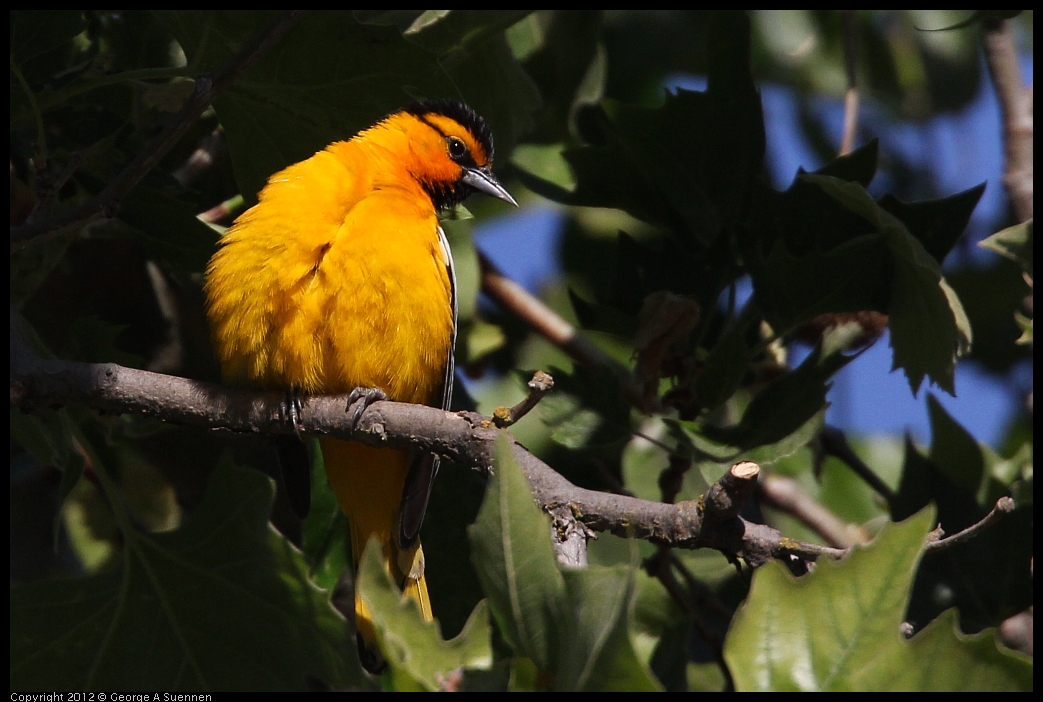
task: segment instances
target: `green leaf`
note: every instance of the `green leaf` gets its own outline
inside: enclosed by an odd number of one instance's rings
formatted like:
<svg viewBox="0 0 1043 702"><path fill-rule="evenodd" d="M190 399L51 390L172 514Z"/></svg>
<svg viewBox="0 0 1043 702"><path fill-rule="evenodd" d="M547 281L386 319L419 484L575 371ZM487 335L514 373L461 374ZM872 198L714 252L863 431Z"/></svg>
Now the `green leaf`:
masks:
<svg viewBox="0 0 1043 702"><path fill-rule="evenodd" d="M73 69L69 67L88 58L79 51L72 40L87 29L88 21L83 10L12 10L9 15L10 23L10 117L12 126L30 126L38 115L37 108L46 109L40 105L43 97L53 93L55 85L80 78L83 64ZM35 93L32 101L25 88ZM44 144L36 144L37 148L44 148ZM19 78L26 80L24 86Z"/></svg>
<svg viewBox="0 0 1043 702"><path fill-rule="evenodd" d="M1019 313L1015 313L1014 318L1022 332L1016 342L1019 345L1031 345L1033 342L1033 320Z"/></svg>
<svg viewBox="0 0 1043 702"><path fill-rule="evenodd" d="M821 314L856 312L868 310L886 311L889 279L888 260L882 237L874 233L852 238L827 251L813 249L798 253L782 240L776 241L761 260L750 260L756 298L771 326L781 332L786 332Z"/></svg>
<svg viewBox="0 0 1043 702"><path fill-rule="evenodd" d="M652 577L640 568L635 574L634 630L633 634L634 644L642 661L646 661L656 678L667 691L687 691L686 670L689 661L688 642L692 634L692 623L681 606L667 591L661 580ZM632 554L639 549L640 544L634 544L632 538L628 543ZM725 560L719 554L713 553L720 561Z"/></svg>
<svg viewBox="0 0 1043 702"><path fill-rule="evenodd" d="M958 622L958 610L953 608L944 612L910 640L903 650L892 651L894 677L888 680L885 688L898 691L915 690L947 691L957 693L976 691L1033 691L1033 662L1028 657L1003 647L994 628L969 636L961 633Z"/></svg>
<svg viewBox="0 0 1043 702"><path fill-rule="evenodd" d="M237 179L244 197L251 203L270 175L319 151L332 142L348 138L393 111L420 97L456 97L460 95L438 64L435 56L403 38L396 28L359 24L349 11L305 13L288 35L218 98L214 106L226 134ZM165 11L161 14L185 52L190 64L201 72L219 68L276 15L270 11Z"/></svg>
<svg viewBox="0 0 1043 702"><path fill-rule="evenodd" d="M724 690L726 683L720 664L714 663L688 663L686 669L686 676L687 690L691 692L720 692Z"/></svg>
<svg viewBox="0 0 1043 702"><path fill-rule="evenodd" d="M966 542L951 547L942 554L927 559L920 565L908 612L911 621L928 622L950 606L959 608L962 630L972 632L998 625L1009 617L1030 607L1034 598L1031 568L1033 549L1032 506L1019 504L1015 511ZM1011 492L1000 481L987 475L982 480L983 452L963 430L938 408L931 415L938 442L952 442L953 446L935 445L927 458L907 439L902 475L899 488L890 501L892 519L901 519L932 503L937 507L937 520L947 536L955 534L982 520L999 496Z"/></svg>
<svg viewBox="0 0 1043 702"><path fill-rule="evenodd" d="M894 353L892 370L903 367L915 397L925 376L951 395L955 396L954 376L957 358L969 352L972 335L969 321L957 295L941 275L936 264L915 240L902 231L892 231L888 241L894 255L895 271L889 315L890 341Z"/></svg>
<svg viewBox="0 0 1043 702"><path fill-rule="evenodd" d="M165 267L188 273L194 273L204 269L215 248L219 236L216 231L198 219L194 204L176 199L159 186L163 185L157 175L137 185L120 203L119 218L141 232L139 240L145 248L149 257L160 261Z"/></svg>
<svg viewBox="0 0 1043 702"><path fill-rule="evenodd" d="M908 230L923 246L926 251L940 264L962 235L971 216L985 189L985 183L943 199L905 203L891 195L885 195L879 202L880 207L901 220Z"/></svg>
<svg viewBox="0 0 1043 702"><path fill-rule="evenodd" d="M946 280L957 293L973 325L974 335L974 347L971 357L991 372L1002 375L1010 371L1012 366L1031 357L1031 350L1019 347L1015 342L1021 332L1011 311L1021 310L1027 296L1031 294L1031 287L1025 279L1024 271L1018 264L1005 258L997 258L989 267L965 266L946 273Z"/></svg>
<svg viewBox="0 0 1043 702"><path fill-rule="evenodd" d="M67 408L36 407L31 414L14 409L10 416L10 438L32 456L33 460L30 464L35 468L39 466L50 466L58 468L62 473L57 492L58 505L62 506L80 479L86 466L86 461L82 453L73 447L73 423ZM56 509L54 517L53 534L56 551L62 533L63 509ZM12 461L12 480L14 477L15 465Z"/></svg>
<svg viewBox="0 0 1043 702"><path fill-rule="evenodd" d="M667 424L679 429L673 434L687 445L698 458L717 464L728 464L741 460L751 460L761 463L772 463L792 454L809 443L822 427L827 406L826 395L831 385L828 381L834 374L857 356L843 354L849 343L852 329L843 325L829 331L816 348L799 367L775 378L749 402L740 421L736 425L722 426L667 418Z"/></svg>
<svg viewBox="0 0 1043 702"><path fill-rule="evenodd" d="M553 430L552 438L561 445L571 448L617 444L630 439L630 405L621 387L621 380L611 369L577 365L571 374L551 364L549 371L555 380L555 390L541 401L541 417Z"/></svg>
<svg viewBox="0 0 1043 702"><path fill-rule="evenodd" d="M10 50L12 62L20 63L63 47L87 28L87 21L82 10L22 10L10 12Z"/></svg>
<svg viewBox="0 0 1043 702"><path fill-rule="evenodd" d="M332 592L345 570L352 567L348 523L347 518L340 509L335 495L329 483L322 458L322 452L317 445L317 439L307 438L312 444L308 453L311 460L311 507L302 525L302 550L314 582L325 590Z"/></svg>
<svg viewBox="0 0 1043 702"><path fill-rule="evenodd" d="M426 11L415 18L402 33L408 40L451 61L453 55L466 54L530 14L532 10L475 9L477 10ZM377 18L366 19L367 23L377 23ZM362 14L356 10L356 15Z"/></svg>
<svg viewBox="0 0 1043 702"><path fill-rule="evenodd" d="M837 346L830 352L824 350L825 338L799 367L774 379L754 397L747 407L739 424L733 427L721 428L705 425L702 434L715 441L729 444L744 450L779 442L793 434L826 409L826 395L831 386L829 379L858 355L845 356ZM835 329L831 337L838 333Z"/></svg>
<svg viewBox="0 0 1043 702"><path fill-rule="evenodd" d="M901 221L876 204L860 185L817 175L804 175L802 179L818 186L831 197L872 225L883 237L892 259L893 275L888 313L894 359L893 369L903 368L915 396L925 376L953 395L956 358L969 351L971 339L970 324L956 294L944 279L938 263L917 239L912 236Z"/></svg>
<svg viewBox="0 0 1043 702"><path fill-rule="evenodd" d="M403 597L383 566L379 545L373 537L368 545L361 561L356 583L357 593L368 605L397 690L421 688L431 691L441 690L453 673L465 668L487 670L492 665L491 633L487 608L484 602L480 602L458 636L448 641L443 641L437 621L424 621L417 604L411 599Z"/></svg>
<svg viewBox="0 0 1043 702"><path fill-rule="evenodd" d="M514 460L507 438L502 436L497 443L493 472L487 487L486 496L474 525L468 530L475 568L492 612L507 643L517 652L533 660L542 671L553 670L563 622L567 621L565 582L557 567L550 539L550 521L535 504L527 481Z"/></svg>
<svg viewBox="0 0 1043 702"><path fill-rule="evenodd" d="M589 565L586 569L566 569L563 574L569 603L572 625L569 629L570 636L559 639L563 646L558 658L555 689L568 691L657 691L661 688L637 656L630 638L629 627L634 596L634 568L626 566L605 567Z"/></svg>
<svg viewBox="0 0 1043 702"><path fill-rule="evenodd" d="M527 187L547 197L570 205L619 208L644 221L673 231L681 241L708 247L719 237L725 224L744 215L750 192L762 169L765 139L760 101L749 70L749 20L740 13L719 13L711 24L709 89L705 92L680 90L665 97L664 105L651 109L608 100L579 109L576 115L577 128L589 146L567 149L563 154L575 174L576 188L569 190L527 172L519 175Z"/></svg>
<svg viewBox="0 0 1043 702"><path fill-rule="evenodd" d="M748 357L751 352L746 338L751 325L757 320L753 305L747 305L739 317L734 320L717 340L707 358L704 366L693 387L694 400L693 405L700 408L712 409L718 407L734 394L740 382L748 369Z"/></svg>
<svg viewBox="0 0 1043 702"><path fill-rule="evenodd" d="M983 486L985 464L982 450L975 439L944 408L932 394L928 394L928 407L931 424L932 441L929 459L957 488L969 495L977 495Z"/></svg>
<svg viewBox="0 0 1043 702"><path fill-rule="evenodd" d="M766 142L761 101L751 70L751 30L749 17L744 12L718 11L710 16L707 56L708 64L708 122L705 140L707 167L705 186L724 223L745 217L753 187L757 184L763 167Z"/></svg>
<svg viewBox="0 0 1043 702"><path fill-rule="evenodd" d="M525 179L530 176L536 187L553 188L556 195L553 199L565 198L576 186L575 176L562 154L563 146L559 143L542 145L534 144L522 144L512 153L511 162L521 181L529 188L529 181Z"/></svg>
<svg viewBox="0 0 1043 702"><path fill-rule="evenodd" d="M570 114L577 104L595 102L603 96L605 77L605 54L602 43L602 9L588 9L552 13L549 26L545 26L537 17L530 17L527 25L515 26L515 36L525 41L526 46L539 45L536 49L524 59L525 69L537 85L543 98L543 106L537 117L538 130L528 139L540 143L564 141L569 138ZM522 41L514 45L516 54Z"/></svg>
<svg viewBox="0 0 1043 702"><path fill-rule="evenodd" d="M931 28L916 27L919 31L930 32L946 32L966 28L974 24L983 22L988 19L1001 20L1012 19L1022 12L1021 10L981 10L973 12L970 16L963 20L954 24L945 27Z"/></svg>
<svg viewBox="0 0 1043 702"><path fill-rule="evenodd" d="M576 291L569 287L568 296L581 327L586 330L605 332L628 339L634 338L638 325L636 318L610 306L588 301L579 295Z"/></svg>
<svg viewBox="0 0 1043 702"><path fill-rule="evenodd" d="M821 313L851 313L869 310L886 312L891 290L891 257L875 219L878 209L859 184L820 174L801 174L786 192L762 191L739 240L753 284L756 298L768 321L777 332L785 334Z"/></svg>
<svg viewBox="0 0 1043 702"><path fill-rule="evenodd" d="M972 640L958 635L953 626L955 617L951 614L906 642L899 631L916 567L922 554L925 537L934 520L933 510L926 509L903 523L886 526L871 545L856 548L841 562L821 560L812 573L795 580L781 564L773 562L755 572L749 596L737 613L725 643L725 657L739 690L786 691L968 690L1031 689L1031 665L1023 656L996 648L994 631Z"/></svg>
<svg viewBox="0 0 1043 702"><path fill-rule="evenodd" d="M45 581L11 588L11 689L57 688L91 690L167 689L173 691L232 689L306 689L310 677L337 688L365 684L347 624L309 579L302 555L266 522L274 493L271 481L253 470L239 468L224 459L212 475L201 505L175 532L147 534L129 530L123 534L125 553L121 567L90 577Z"/></svg>
<svg viewBox="0 0 1043 702"><path fill-rule="evenodd" d="M554 690L653 690L659 688L645 666L637 657L629 636L634 596L633 567L595 567L559 571L551 544L549 520L535 504L527 480L515 462L506 436L497 441L493 473L478 518L469 531L476 570L503 637L516 653L533 662L540 672L552 674ZM523 687L535 689L527 683Z"/></svg>
<svg viewBox="0 0 1043 702"><path fill-rule="evenodd" d="M992 250L1020 264L1030 277L1033 275L1033 218L1027 221L1002 230L983 240L978 245Z"/></svg>
<svg viewBox="0 0 1043 702"><path fill-rule="evenodd" d="M814 172L819 175L834 177L844 181L853 181L861 184L864 188L868 188L876 173L878 160L879 142L878 138L873 138L866 144L847 154L841 155L825 166Z"/></svg>
<svg viewBox="0 0 1043 702"><path fill-rule="evenodd" d="M459 334L458 349L462 349L460 364L466 366L481 362L489 355L503 348L507 340L506 334L501 326L487 322L477 317L472 317L467 323L462 325Z"/></svg>

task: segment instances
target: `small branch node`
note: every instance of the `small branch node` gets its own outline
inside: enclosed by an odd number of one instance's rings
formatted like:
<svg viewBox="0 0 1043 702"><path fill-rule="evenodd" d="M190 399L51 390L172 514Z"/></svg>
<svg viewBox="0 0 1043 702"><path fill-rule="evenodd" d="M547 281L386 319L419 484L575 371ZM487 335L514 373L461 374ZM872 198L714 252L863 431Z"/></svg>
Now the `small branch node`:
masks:
<svg viewBox="0 0 1043 702"><path fill-rule="evenodd" d="M704 519L708 523L719 523L738 517L740 511L755 491L760 470L759 465L749 460L734 464L703 496Z"/></svg>
<svg viewBox="0 0 1043 702"><path fill-rule="evenodd" d="M493 422L499 428L505 428L512 425L534 408L543 397L553 388L554 382L550 375L538 369L528 383L529 393L523 400L511 408L497 407L493 412Z"/></svg>

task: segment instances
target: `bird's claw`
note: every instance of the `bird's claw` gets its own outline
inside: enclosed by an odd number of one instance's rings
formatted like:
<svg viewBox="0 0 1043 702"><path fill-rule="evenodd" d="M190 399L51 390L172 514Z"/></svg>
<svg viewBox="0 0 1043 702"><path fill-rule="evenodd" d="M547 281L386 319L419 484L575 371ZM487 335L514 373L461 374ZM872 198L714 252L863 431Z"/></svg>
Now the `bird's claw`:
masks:
<svg viewBox="0 0 1043 702"><path fill-rule="evenodd" d="M351 391L349 395L346 411L350 410L352 405L359 403L355 409L352 418L352 428L357 427L363 413L369 406L379 401L387 401L390 399L386 392L378 388L370 388L358 387Z"/></svg>
<svg viewBox="0 0 1043 702"><path fill-rule="evenodd" d="M300 393L297 389L289 388L286 394L286 413L289 417L297 438L302 440L300 427L301 417L303 410L302 397Z"/></svg>

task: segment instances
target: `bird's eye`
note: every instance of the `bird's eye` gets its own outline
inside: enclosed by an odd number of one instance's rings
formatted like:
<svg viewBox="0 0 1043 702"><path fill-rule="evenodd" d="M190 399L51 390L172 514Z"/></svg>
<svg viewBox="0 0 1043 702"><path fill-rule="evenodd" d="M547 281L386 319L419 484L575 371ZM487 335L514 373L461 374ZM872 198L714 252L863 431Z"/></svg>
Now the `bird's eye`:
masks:
<svg viewBox="0 0 1043 702"><path fill-rule="evenodd" d="M455 137L448 137L447 141L450 157L455 160L463 157L468 153L467 148L463 141Z"/></svg>

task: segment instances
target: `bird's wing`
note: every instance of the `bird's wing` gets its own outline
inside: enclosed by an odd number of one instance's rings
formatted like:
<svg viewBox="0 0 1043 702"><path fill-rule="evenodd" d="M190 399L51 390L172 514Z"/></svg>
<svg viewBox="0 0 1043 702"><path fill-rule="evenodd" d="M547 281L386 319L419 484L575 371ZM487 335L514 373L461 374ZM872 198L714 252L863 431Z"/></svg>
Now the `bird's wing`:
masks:
<svg viewBox="0 0 1043 702"><path fill-rule="evenodd" d="M408 549L415 543L419 535L439 465L439 458L432 454L424 453L414 457L405 481L400 508L400 523L399 544L401 549ZM458 309L457 288L454 262L451 250L443 228L439 225L438 233L450 283L450 292L452 311L452 338L443 381L442 400L442 409L448 411L451 405L455 368L455 349L458 321Z"/></svg>

